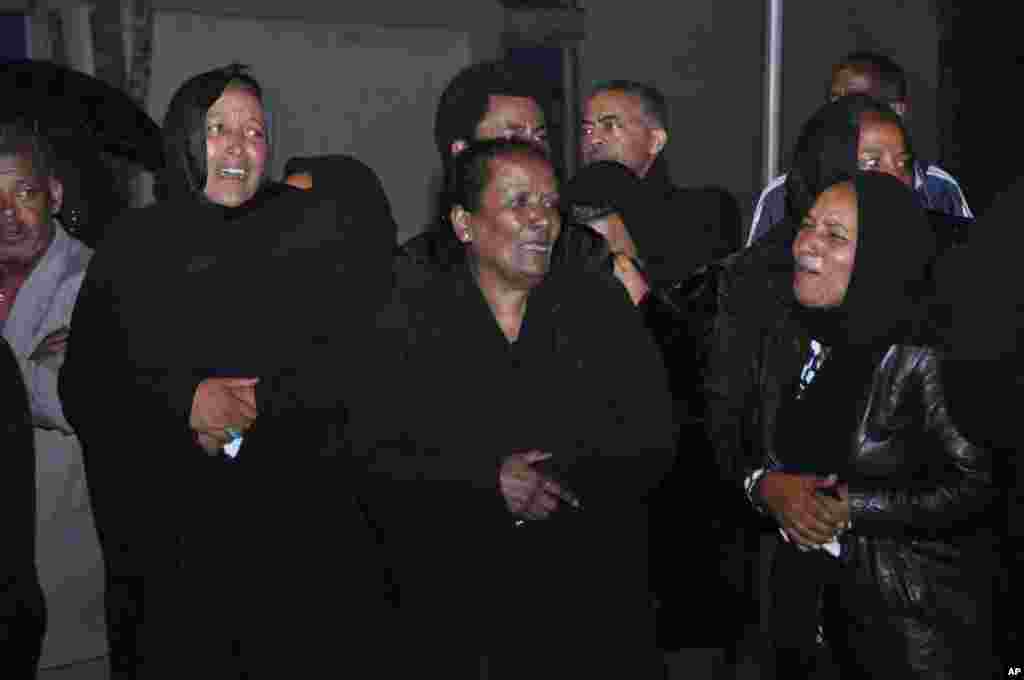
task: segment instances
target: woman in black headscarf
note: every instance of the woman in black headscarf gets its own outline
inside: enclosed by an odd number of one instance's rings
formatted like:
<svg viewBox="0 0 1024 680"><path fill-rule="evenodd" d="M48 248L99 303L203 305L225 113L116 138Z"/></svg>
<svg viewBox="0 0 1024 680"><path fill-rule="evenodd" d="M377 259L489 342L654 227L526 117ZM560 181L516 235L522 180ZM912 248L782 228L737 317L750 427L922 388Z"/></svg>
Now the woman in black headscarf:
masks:
<svg viewBox="0 0 1024 680"><path fill-rule="evenodd" d="M647 589L645 495L669 466L672 453L670 403L658 351L617 283L577 268L551 269L551 252L561 227L558 186L550 161L530 144L497 139L471 146L458 156L458 192L451 216L455 236L465 250L465 264L454 272L407 271L400 277L394 302L380 320L379 359L365 391L380 404L352 417L375 484L370 507L392 552L406 630L407 660L420 674L485 678L661 677Z"/></svg>
<svg viewBox="0 0 1024 680"><path fill-rule="evenodd" d="M267 123L260 86L241 67L231 66L192 77L173 97L164 124L167 167L160 177L163 201L121 217L96 253L77 303L69 352L59 380L65 411L85 444L85 460L108 572L108 618L115 675L240 677L307 675L325 663L336 664L336 628L323 622L341 614L370 634L381 588L371 544L354 497L358 482L337 445L345 422L345 371L364 351L363 339L377 306L390 290L390 254L396 236L386 201L308 193L266 181ZM370 644L358 643L355 652L369 651ZM312 306L328 298L330 307Z"/></svg>
<svg viewBox="0 0 1024 680"><path fill-rule="evenodd" d="M973 538L991 523L987 513L992 497L991 456L961 435L947 412L939 361L928 326L931 265L936 253L935 238L912 194L897 181L873 172L834 183L819 194L797 229L791 248L790 305L771 325L755 330L757 351L732 357L753 377L740 418L742 449L733 450L729 467L744 484L751 501L776 523L784 540L775 553L771 585L773 597L770 627L776 650L777 677L810 677L818 656L821 630L846 678L980 677L990 673L992 658L988 636L987 560L984 543ZM734 337L753 330L726 310L716 322L716 338L735 347Z"/></svg>

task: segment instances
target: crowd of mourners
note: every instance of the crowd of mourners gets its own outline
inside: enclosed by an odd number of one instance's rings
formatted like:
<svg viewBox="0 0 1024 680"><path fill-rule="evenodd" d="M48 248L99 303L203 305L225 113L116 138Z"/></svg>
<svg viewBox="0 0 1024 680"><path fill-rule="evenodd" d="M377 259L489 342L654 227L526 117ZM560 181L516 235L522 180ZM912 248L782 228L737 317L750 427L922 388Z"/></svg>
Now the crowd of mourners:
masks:
<svg viewBox="0 0 1024 680"><path fill-rule="evenodd" d="M63 188L48 141L29 120L0 123L0 317L4 432L0 496L6 545L0 576L0 664L11 679L108 655L112 678L450 677L455 678L663 678L665 649L726 648L720 671L728 674L745 624L759 620L769 642L756 657L765 678L812 678L829 667L843 678L984 678L1002 670L1013 625L997 624L1000 600L1011 596L1012 507L1020 475L1014 462L1019 313L1014 289L1000 281L1014 265L993 234L1014 228L1012 208L996 208L977 223L955 178L913 153L905 73L885 56L856 52L832 68L828 99L803 125L784 174L763 189L748 227L727 191L672 185L664 155L671 136L665 98L654 86L636 81L605 81L586 94L579 123L581 169L566 181L552 162L542 78L500 60L471 65L453 77L439 100L434 129L445 182L429 227L400 246L385 187L371 168L348 155L292 158L280 182L268 177L269 113L261 85L244 66L230 65L191 77L174 94L163 121L164 162L153 204L121 213L94 251L67 233L60 220Z"/></svg>

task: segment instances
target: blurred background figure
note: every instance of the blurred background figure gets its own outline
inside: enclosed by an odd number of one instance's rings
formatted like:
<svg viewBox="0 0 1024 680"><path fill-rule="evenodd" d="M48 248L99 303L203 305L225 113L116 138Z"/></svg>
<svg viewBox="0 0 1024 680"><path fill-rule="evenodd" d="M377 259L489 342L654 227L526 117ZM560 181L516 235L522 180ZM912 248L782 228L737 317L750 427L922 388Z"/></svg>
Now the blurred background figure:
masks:
<svg viewBox="0 0 1024 680"><path fill-rule="evenodd" d="M902 68L888 57L870 52L857 52L849 55L834 66L826 95L827 102L834 102L849 95L868 95L894 114L890 117L885 111L864 109L857 155L860 170L886 172L900 178L911 186L926 209L953 219L939 220L950 228L964 230L974 216L956 179L940 167L914 155L908 130L910 106L906 76ZM762 191L755 207L753 221L746 240L748 246L766 234L772 226L782 220L785 214L787 174L781 174Z"/></svg>
<svg viewBox="0 0 1024 680"><path fill-rule="evenodd" d="M156 172L163 166L163 156L159 126L127 94L89 75L45 61L23 60L5 64L0 75L0 91L5 93L4 117L30 120L37 131L46 136L55 151L54 173L64 185L64 198L58 218L67 232L93 248L101 240L104 228L122 211L136 204L136 178L141 171Z"/></svg>
<svg viewBox="0 0 1024 680"><path fill-rule="evenodd" d="M401 254L412 261L432 266L448 267L458 265L463 252L454 238L449 218L455 159L473 141L495 139L516 139L533 144L548 154L550 150L547 134L546 112L548 97L542 79L529 67L506 60L493 60L471 64L455 75L442 93L437 106L434 125L435 144L441 159L443 170L442 190L438 200L438 215L424 232L407 240L399 249Z"/></svg>
<svg viewBox="0 0 1024 680"><path fill-rule="evenodd" d="M58 390L58 374L65 359L71 315L93 250L72 236L53 218L62 208L63 184L56 176L55 157L45 137L35 131L35 126L23 121L0 124L0 328L16 357L28 392L35 446L37 521L35 547L40 582L47 600L48 620L40 667L72 666L107 655L103 599L104 571L78 435L66 419Z"/></svg>
<svg viewBox="0 0 1024 680"><path fill-rule="evenodd" d="M616 161L626 166L642 181L661 216L663 228L682 231L678 242L683 248L676 256L680 274L684 275L739 248L741 230L739 209L734 198L726 191L716 188L676 187L672 183L664 151L670 140L667 103L663 94L654 85L628 80L618 80L597 84L584 103L580 147L584 166L603 160Z"/></svg>

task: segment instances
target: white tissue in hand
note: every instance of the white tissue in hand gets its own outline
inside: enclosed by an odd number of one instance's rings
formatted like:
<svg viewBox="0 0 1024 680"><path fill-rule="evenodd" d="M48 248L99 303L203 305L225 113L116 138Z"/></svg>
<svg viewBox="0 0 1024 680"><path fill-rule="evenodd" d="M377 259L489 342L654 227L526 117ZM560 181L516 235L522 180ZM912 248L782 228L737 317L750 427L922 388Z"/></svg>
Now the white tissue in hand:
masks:
<svg viewBox="0 0 1024 680"><path fill-rule="evenodd" d="M233 459L237 457L243 441L243 436L237 436L227 443L223 445L222 450L227 456Z"/></svg>

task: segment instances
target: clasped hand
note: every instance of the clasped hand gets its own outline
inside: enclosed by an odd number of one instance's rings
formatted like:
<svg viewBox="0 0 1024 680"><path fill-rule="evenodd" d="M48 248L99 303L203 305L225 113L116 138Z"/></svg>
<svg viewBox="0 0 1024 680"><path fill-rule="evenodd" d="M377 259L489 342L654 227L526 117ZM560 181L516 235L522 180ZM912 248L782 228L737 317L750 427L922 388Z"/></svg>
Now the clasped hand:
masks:
<svg viewBox="0 0 1024 680"><path fill-rule="evenodd" d="M759 483L759 494L762 501L789 539L800 545L811 547L819 546L835 539L848 525L850 518L850 508L848 490L845 484L838 484L834 476L824 477L770 471L765 473ZM818 490L834 488L839 498L834 498L818 492Z"/></svg>
<svg viewBox="0 0 1024 680"><path fill-rule="evenodd" d="M209 453L215 453L231 439L228 429L243 432L250 427L258 415L257 410L255 388L259 378L207 378L199 384L194 395L190 417L190 427L195 432L200 446Z"/></svg>
<svg viewBox="0 0 1024 680"><path fill-rule="evenodd" d="M552 454L534 450L528 452L513 454L505 458L499 470L500 489L509 511L518 516L533 520L546 519L564 502L579 508L579 502L574 494L550 477L537 470L534 466L538 462L552 458Z"/></svg>

